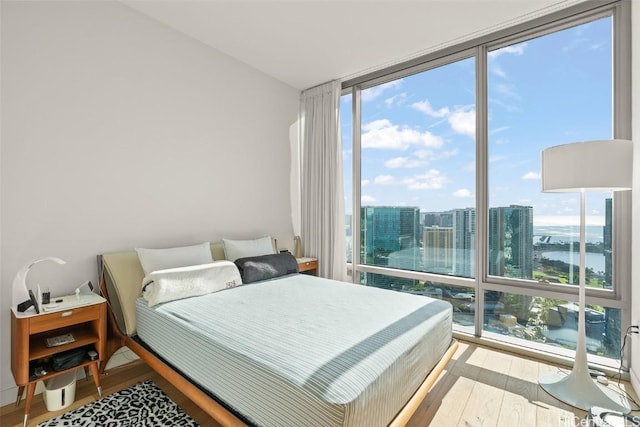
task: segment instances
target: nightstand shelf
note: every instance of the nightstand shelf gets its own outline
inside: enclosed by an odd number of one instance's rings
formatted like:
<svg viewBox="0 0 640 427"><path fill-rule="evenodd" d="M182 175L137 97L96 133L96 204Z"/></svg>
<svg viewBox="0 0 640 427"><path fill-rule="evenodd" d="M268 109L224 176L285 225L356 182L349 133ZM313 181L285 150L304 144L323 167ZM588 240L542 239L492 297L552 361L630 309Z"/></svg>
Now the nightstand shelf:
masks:
<svg viewBox="0 0 640 427"><path fill-rule="evenodd" d="M91 344L97 343L99 340L98 336L92 331L88 330L81 325L78 326L56 330L55 333L42 333L30 336L29 339L30 342L29 361L45 358L52 355L76 348L85 346ZM74 342L52 347L47 347L45 343L46 338L62 335L70 332L76 340Z"/></svg>
<svg viewBox="0 0 640 427"><path fill-rule="evenodd" d="M18 390L16 405L20 404L23 393L26 387L25 413L23 425L26 426L37 382L45 380L79 368L84 368L86 374L90 370L99 395L101 397L101 390L99 374L99 366L106 354L106 300L98 295L82 295L80 300L75 300L76 296L64 297L69 299L69 305L63 306L58 310L36 313L32 311L25 313L18 312L12 306L11 315L11 367ZM94 360L89 360L87 356L81 363L68 369L53 371L50 359L57 354L82 347L95 350L99 356ZM46 347L46 339L70 333L75 337L73 342L51 347ZM34 369L41 366L48 373L35 377Z"/></svg>
<svg viewBox="0 0 640 427"><path fill-rule="evenodd" d="M45 369L47 369L47 373L39 377L32 382L43 381L48 379L59 375L68 371L70 370L59 371L54 371L49 368L51 367L45 364ZM92 361L86 358L81 364L77 365L69 369L71 370L75 370L80 368L84 368L86 373L86 369L89 368L93 373L92 365L96 365L96 361ZM101 393L101 389L100 391L99 393Z"/></svg>

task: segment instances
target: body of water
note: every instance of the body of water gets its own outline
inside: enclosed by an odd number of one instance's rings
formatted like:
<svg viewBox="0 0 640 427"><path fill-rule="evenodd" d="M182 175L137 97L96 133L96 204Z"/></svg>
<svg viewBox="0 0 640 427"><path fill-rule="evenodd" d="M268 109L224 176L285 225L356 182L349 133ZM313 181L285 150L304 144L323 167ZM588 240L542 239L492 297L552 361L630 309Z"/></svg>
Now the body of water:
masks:
<svg viewBox="0 0 640 427"><path fill-rule="evenodd" d="M560 243L579 242L579 237L580 231L579 226L534 226L534 244L538 242L555 243ZM577 265L579 265L579 251L572 252L566 251L548 251L542 253L542 256L551 260L556 260ZM586 252L586 266L593 269L596 272L604 272L605 268L605 258L603 254L593 253ZM603 243L604 226L587 226L585 231L586 238L586 242L593 243Z"/></svg>
<svg viewBox="0 0 640 427"><path fill-rule="evenodd" d="M580 256L579 252L559 251L551 251L547 252L543 252L542 256L548 259L561 261L570 264L579 265ZM602 254L586 252L586 268L592 268L594 272L605 272L605 256Z"/></svg>
<svg viewBox="0 0 640 427"><path fill-rule="evenodd" d="M566 243L579 241L580 230L579 226L533 226L534 242L559 243L563 242ZM598 243L603 242L604 228L603 226L586 226L585 234L586 236L586 242L593 243Z"/></svg>

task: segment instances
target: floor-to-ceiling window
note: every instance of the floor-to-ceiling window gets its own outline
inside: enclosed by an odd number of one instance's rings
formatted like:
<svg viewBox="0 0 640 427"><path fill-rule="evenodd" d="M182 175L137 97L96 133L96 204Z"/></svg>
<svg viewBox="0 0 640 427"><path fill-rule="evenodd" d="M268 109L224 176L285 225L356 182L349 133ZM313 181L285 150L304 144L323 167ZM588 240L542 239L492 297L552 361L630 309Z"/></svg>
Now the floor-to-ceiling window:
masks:
<svg viewBox="0 0 640 427"><path fill-rule="evenodd" d="M553 194L540 192L540 153L544 148L569 142L613 138L613 16L607 15L561 29L521 38L489 48L487 56L488 106L488 230L487 253L489 282L495 277L530 280L543 291L534 296L495 291L485 291L485 300L501 304L494 312L485 311L484 330L496 334L496 338L513 337L571 348L575 347L577 332L577 303L544 297L547 284L577 285L579 264L579 197L575 194ZM586 282L589 287L612 290L612 193L590 194L587 203ZM588 352L618 359L620 348L620 332L620 309L592 303L585 312Z"/></svg>
<svg viewBox="0 0 640 427"><path fill-rule="evenodd" d="M511 32L504 30L500 34L438 55L426 56L424 61L346 86L341 105L347 211L347 257L355 283L446 299L454 306L454 325L458 331L568 355L575 346L577 333L578 229L579 195L541 193L540 188L540 151L547 147L582 140L607 139L628 135L631 124L615 115L629 104L623 88L627 74L619 70L631 65L624 55L627 3L620 2L590 10L584 5ZM588 286L587 341L588 352L609 361L619 359L621 334L627 320L629 263L624 263L624 236L630 229L629 195L591 194L587 201L587 282Z"/></svg>

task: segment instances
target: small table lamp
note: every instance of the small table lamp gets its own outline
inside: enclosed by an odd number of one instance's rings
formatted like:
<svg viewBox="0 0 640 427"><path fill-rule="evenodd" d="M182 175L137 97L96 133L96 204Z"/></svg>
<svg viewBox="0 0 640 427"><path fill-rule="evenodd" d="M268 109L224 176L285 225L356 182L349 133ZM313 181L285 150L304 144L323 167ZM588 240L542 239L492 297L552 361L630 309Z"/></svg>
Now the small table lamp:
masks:
<svg viewBox="0 0 640 427"><path fill-rule="evenodd" d="M43 261L52 261L61 264L67 263L61 259L54 257L46 257L33 260L23 266L17 273L13 281L12 296L12 307L16 308L18 304L30 299L30 297L26 285L26 278L30 269L35 265Z"/></svg>
<svg viewBox="0 0 640 427"><path fill-rule="evenodd" d="M560 374L553 374L539 380L541 387L552 396L570 405L587 411L594 406L625 413L631 412L628 402L621 396L597 385L589 374L586 346L585 299L585 252L585 191L596 192L630 190L632 183L632 171L633 143L628 140L602 140L576 143L551 147L542 151L542 192L577 192L581 193L580 217L579 307L578 331L575 360L571 373L567 376Z"/></svg>

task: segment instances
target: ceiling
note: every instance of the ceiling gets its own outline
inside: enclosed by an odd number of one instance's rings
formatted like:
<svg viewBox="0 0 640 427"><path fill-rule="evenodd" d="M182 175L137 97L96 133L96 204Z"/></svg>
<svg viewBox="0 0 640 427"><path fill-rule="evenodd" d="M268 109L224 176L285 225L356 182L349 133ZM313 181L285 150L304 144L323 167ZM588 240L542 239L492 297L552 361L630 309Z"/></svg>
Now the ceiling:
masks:
<svg viewBox="0 0 640 427"><path fill-rule="evenodd" d="M301 90L338 78L350 78L468 39L572 5L582 0L415 0L411 1L325 0L289 0L285 1L263 0L120 0L125 4L157 20L277 79L293 87Z"/></svg>

